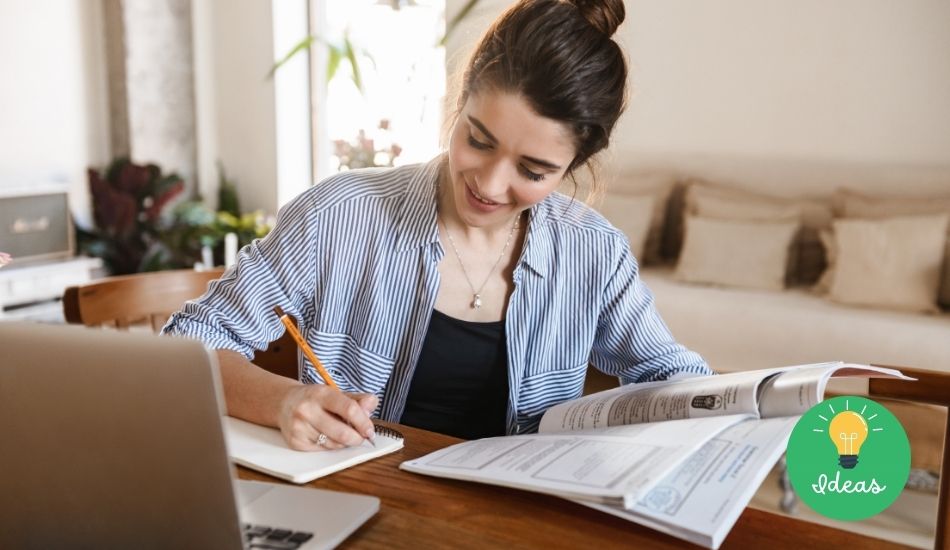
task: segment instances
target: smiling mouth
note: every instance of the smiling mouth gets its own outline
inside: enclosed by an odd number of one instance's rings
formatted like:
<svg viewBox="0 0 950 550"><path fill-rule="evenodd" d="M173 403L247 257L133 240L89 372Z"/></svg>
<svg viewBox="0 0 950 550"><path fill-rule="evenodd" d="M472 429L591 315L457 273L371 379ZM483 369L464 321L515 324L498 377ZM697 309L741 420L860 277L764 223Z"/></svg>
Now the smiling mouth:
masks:
<svg viewBox="0 0 950 550"><path fill-rule="evenodd" d="M480 202L486 205L493 206L501 204L484 198L479 195L471 186L466 185L471 194Z"/></svg>

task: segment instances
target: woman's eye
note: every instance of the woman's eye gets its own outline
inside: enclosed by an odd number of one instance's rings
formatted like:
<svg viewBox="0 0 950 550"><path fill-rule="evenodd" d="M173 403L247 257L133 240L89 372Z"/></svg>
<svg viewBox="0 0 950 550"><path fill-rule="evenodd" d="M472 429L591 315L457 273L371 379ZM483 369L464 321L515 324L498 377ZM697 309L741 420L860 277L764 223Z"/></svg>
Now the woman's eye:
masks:
<svg viewBox="0 0 950 550"><path fill-rule="evenodd" d="M521 168L525 177L532 181L537 182L543 180L545 176L544 174L540 174L533 172L522 166Z"/></svg>
<svg viewBox="0 0 950 550"><path fill-rule="evenodd" d="M531 181L537 182L541 181L545 178L544 174L535 173L522 165L520 168L524 176ZM491 149L491 145L477 140L475 137L470 134L467 139L469 145L478 150L487 150Z"/></svg>
<svg viewBox="0 0 950 550"><path fill-rule="evenodd" d="M483 143L475 139L473 136L469 135L468 140L469 145L476 149L481 150L486 150L490 148L490 144Z"/></svg>

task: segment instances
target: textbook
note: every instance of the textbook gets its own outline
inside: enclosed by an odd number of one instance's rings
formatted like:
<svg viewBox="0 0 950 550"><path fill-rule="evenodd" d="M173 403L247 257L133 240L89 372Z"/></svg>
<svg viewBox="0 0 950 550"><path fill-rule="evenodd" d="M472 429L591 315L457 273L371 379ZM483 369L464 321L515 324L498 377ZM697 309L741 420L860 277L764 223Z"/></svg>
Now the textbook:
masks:
<svg viewBox="0 0 950 550"><path fill-rule="evenodd" d="M376 426L375 448L365 440L361 445L342 449L314 452L297 451L289 448L279 430L262 426L228 416L224 420L225 437L229 456L234 463L295 483L302 484L372 459L397 451L403 447L404 440L401 432L382 426Z"/></svg>
<svg viewBox="0 0 950 550"><path fill-rule="evenodd" d="M834 362L627 385L579 398L550 408L542 417L538 434L506 436L463 442L401 464L399 468L420 474L499 485L560 496L712 549L718 548L770 470L785 451L789 434L800 416L823 399L826 384L831 376L887 377L910 379L895 369Z"/></svg>

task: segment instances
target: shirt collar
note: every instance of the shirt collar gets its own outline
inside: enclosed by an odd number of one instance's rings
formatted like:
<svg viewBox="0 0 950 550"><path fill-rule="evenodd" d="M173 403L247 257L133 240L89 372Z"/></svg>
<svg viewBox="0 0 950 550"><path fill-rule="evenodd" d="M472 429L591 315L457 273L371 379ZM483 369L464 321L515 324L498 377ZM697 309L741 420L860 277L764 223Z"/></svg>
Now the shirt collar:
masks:
<svg viewBox="0 0 950 550"><path fill-rule="evenodd" d="M528 210L528 226L520 262L536 274L543 278L547 275L554 257L550 223L551 223L551 213L556 202L556 191Z"/></svg>
<svg viewBox="0 0 950 550"><path fill-rule="evenodd" d="M530 209L528 230L522 254L521 262L539 276L544 277L553 270L556 261L555 244L557 237L557 225L562 223L575 225L583 211L583 202L556 191L549 195L542 201Z"/></svg>
<svg viewBox="0 0 950 550"><path fill-rule="evenodd" d="M445 155L441 154L427 163L420 165L411 178L407 186L407 191L396 222L396 226L398 234L397 243L397 250L404 251L434 243L439 241L437 221L437 199L436 194L440 169Z"/></svg>

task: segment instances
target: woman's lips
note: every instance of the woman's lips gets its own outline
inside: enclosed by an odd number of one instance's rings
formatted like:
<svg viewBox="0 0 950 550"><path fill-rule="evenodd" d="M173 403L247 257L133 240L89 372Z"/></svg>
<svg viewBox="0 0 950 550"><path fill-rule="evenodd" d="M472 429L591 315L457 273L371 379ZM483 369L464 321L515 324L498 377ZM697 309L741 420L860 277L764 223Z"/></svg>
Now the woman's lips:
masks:
<svg viewBox="0 0 950 550"><path fill-rule="evenodd" d="M465 187L466 191L466 197L469 203L475 210L486 213L493 212L503 206L502 204L498 203L488 204L478 199L474 194L470 188L466 185Z"/></svg>

